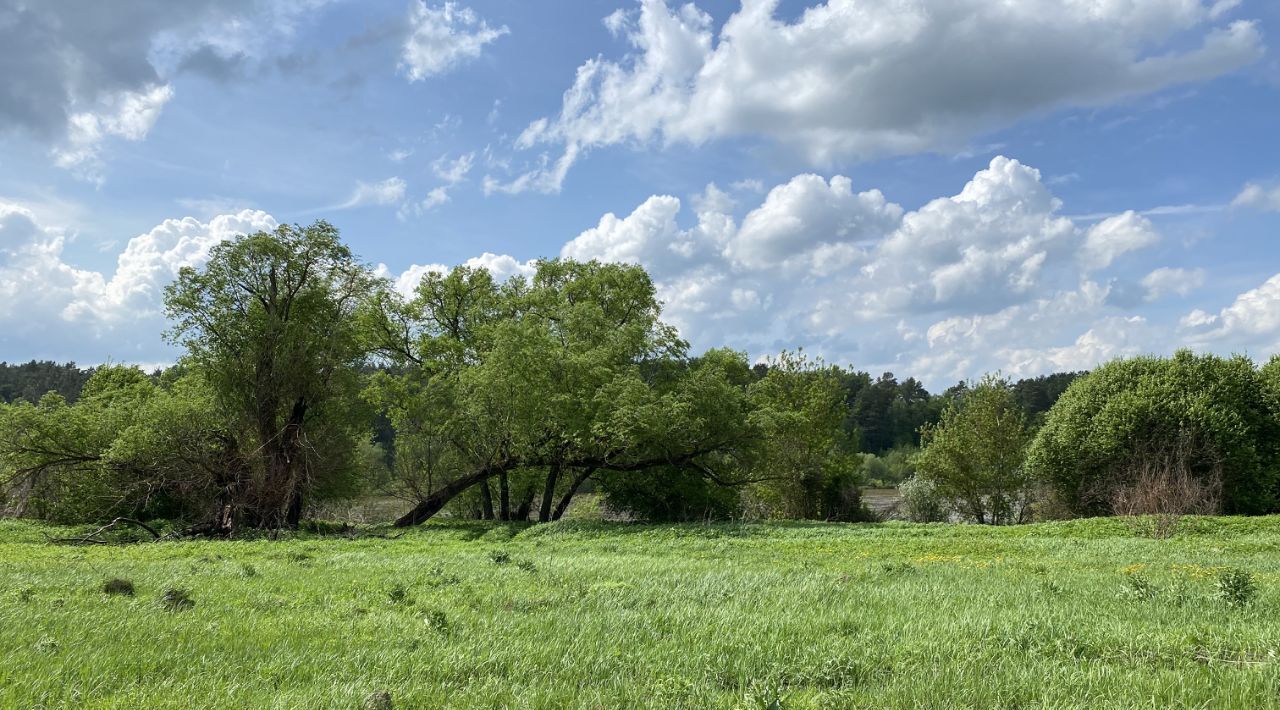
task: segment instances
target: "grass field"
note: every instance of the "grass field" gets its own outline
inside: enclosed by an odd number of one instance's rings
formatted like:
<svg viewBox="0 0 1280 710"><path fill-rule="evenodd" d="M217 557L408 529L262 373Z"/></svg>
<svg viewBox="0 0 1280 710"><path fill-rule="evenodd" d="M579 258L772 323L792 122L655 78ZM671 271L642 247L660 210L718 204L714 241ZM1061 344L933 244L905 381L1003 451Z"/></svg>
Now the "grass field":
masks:
<svg viewBox="0 0 1280 710"><path fill-rule="evenodd" d="M1140 537L1122 520L1090 520L995 529L972 526L784 524L653 526L565 522L542 526L437 524L392 539L303 536L286 541L170 542L117 547L68 547L45 543L49 528L0 520L0 707L359 708L379 690L389 693L397 707L1216 707L1255 708L1280 705L1280 518L1185 519L1177 537L1159 540ZM1227 567L1249 571L1258 591L1250 604L1234 605L1219 595L1219 578ZM104 592L104 583L115 578L131 582L134 594Z"/></svg>

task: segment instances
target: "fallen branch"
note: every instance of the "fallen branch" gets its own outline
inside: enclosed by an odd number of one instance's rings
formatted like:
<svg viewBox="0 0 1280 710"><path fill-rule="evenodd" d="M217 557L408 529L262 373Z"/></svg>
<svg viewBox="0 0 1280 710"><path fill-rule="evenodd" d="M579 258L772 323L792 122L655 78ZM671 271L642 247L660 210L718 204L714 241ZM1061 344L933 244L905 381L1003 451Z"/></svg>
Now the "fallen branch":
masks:
<svg viewBox="0 0 1280 710"><path fill-rule="evenodd" d="M108 545L114 543L101 539L99 535L121 524L127 524L142 528L152 535L154 540L159 540L162 536L152 527L140 521L130 518L118 517L92 532L80 537L66 538L48 538L50 543L71 544L91 544Z"/></svg>

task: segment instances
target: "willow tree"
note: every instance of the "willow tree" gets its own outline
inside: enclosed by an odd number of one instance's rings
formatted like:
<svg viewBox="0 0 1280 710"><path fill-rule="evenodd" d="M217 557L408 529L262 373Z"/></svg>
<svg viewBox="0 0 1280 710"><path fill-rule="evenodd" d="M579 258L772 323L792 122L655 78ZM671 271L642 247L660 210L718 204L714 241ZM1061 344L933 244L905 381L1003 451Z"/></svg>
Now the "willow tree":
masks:
<svg viewBox="0 0 1280 710"><path fill-rule="evenodd" d="M186 363L209 384L221 411L241 440L239 447L249 459L244 475L231 485L236 516L255 526L296 526L302 513L305 493L326 485L344 471L353 447L346 414L357 398L358 372L366 354L355 324L355 315L377 282L367 267L356 260L333 226L320 220L309 226L283 225L273 231L241 236L214 246L204 268L184 268L165 293L166 312L174 324L167 337L187 349Z"/></svg>
<svg viewBox="0 0 1280 710"><path fill-rule="evenodd" d="M388 291L364 319L374 347L393 363L398 374L377 377L370 396L389 411L400 440L431 441L433 478L414 508L397 522L406 526L427 520L460 493L516 470L538 470L544 475L539 520L550 520L560 514L579 485L596 471L642 471L657 466L687 466L715 475L725 456L748 441L745 394L714 367L698 368L677 379L655 377L655 363L678 363L686 360L687 345L662 321L652 282L641 267L565 260L540 261L531 279L516 277L498 285L485 270L458 268L446 275L428 274L408 301Z"/></svg>

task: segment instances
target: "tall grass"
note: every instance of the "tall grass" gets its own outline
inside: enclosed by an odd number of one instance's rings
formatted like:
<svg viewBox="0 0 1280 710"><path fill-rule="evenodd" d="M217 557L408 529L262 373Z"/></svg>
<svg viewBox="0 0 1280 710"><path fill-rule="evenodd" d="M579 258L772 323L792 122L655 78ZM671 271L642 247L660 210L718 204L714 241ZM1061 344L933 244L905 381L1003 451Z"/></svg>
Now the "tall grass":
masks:
<svg viewBox="0 0 1280 710"><path fill-rule="evenodd" d="M830 525L798 524L650 526L565 522L545 526L436 524L395 539L303 536L285 541L182 542L79 548L44 544L44 528L0 522L0 707L236 708L357 708L390 695L395 707L1254 707L1280 703L1280 519L1185 518L1176 536L1161 540L1137 536L1130 525L1112 519L994 528L939 524ZM1220 590L1227 571L1253 584L1249 604L1231 603ZM130 582L133 595L104 592L112 579Z"/></svg>

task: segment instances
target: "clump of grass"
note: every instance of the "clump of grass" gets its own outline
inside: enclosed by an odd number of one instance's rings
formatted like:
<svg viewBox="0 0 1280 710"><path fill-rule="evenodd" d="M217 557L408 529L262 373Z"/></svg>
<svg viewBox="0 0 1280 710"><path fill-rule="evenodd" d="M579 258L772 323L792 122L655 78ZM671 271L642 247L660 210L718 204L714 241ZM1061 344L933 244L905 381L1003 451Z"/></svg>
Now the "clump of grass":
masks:
<svg viewBox="0 0 1280 710"><path fill-rule="evenodd" d="M1216 597L1232 608L1243 608L1253 603L1257 594L1257 588L1251 573L1245 570L1237 568L1230 568L1219 573L1216 583Z"/></svg>
<svg viewBox="0 0 1280 710"><path fill-rule="evenodd" d="M509 564L512 558L508 552L500 550L496 550L491 552L489 556L492 562L499 565Z"/></svg>
<svg viewBox="0 0 1280 710"><path fill-rule="evenodd" d="M38 653L47 654L57 652L59 645L56 640L48 636L42 636L34 645L34 650Z"/></svg>
<svg viewBox="0 0 1280 710"><path fill-rule="evenodd" d="M517 567L526 572L533 573L537 571L537 567L536 564L528 560L522 560L517 563Z"/></svg>
<svg viewBox="0 0 1280 710"><path fill-rule="evenodd" d="M1137 573L1126 575L1121 587L1120 596L1126 599L1137 601L1147 601L1155 598L1159 592L1158 587L1145 577Z"/></svg>
<svg viewBox="0 0 1280 710"><path fill-rule="evenodd" d="M404 602L408 599L408 590L402 583L395 583L388 588L387 593L388 597L392 603L398 604Z"/></svg>
<svg viewBox="0 0 1280 710"><path fill-rule="evenodd" d="M257 569L252 565L244 562L240 567L240 575L247 578L251 578L257 575Z"/></svg>
<svg viewBox="0 0 1280 710"><path fill-rule="evenodd" d="M133 583L129 580L120 578L112 578L103 583L102 590L105 594L115 596L134 596L135 590Z"/></svg>
<svg viewBox="0 0 1280 710"><path fill-rule="evenodd" d="M389 691L384 690L380 690L372 693L365 698L363 705L364 710L393 710L394 706L393 700Z"/></svg>
<svg viewBox="0 0 1280 710"><path fill-rule="evenodd" d="M163 593L160 600L161 604L166 610L173 611L182 611L187 610L195 606L195 602L188 591L180 588L170 588Z"/></svg>
<svg viewBox="0 0 1280 710"><path fill-rule="evenodd" d="M443 634L447 634L450 630L450 624L446 615L443 611L437 610L431 610L424 615L424 624L433 631Z"/></svg>

